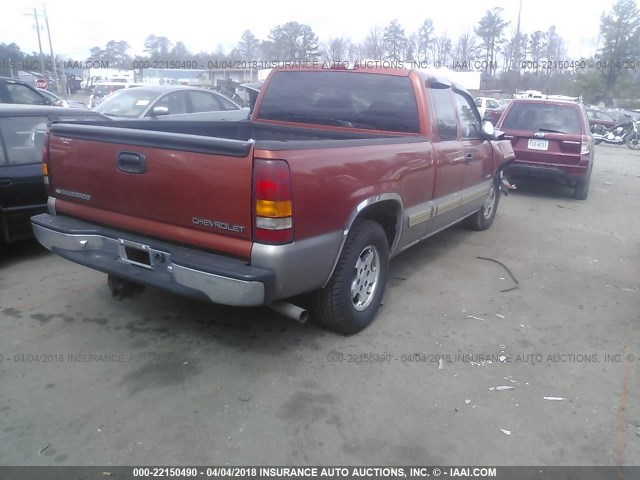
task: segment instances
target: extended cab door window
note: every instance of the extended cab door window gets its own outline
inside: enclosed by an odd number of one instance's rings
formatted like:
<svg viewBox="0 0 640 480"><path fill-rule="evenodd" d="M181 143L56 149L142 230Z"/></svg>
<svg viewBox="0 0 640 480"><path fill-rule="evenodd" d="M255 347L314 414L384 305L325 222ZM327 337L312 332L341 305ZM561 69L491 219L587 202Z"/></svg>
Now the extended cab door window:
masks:
<svg viewBox="0 0 640 480"><path fill-rule="evenodd" d="M435 193L440 211L447 211L451 202L455 202L462 188L464 175L464 153L462 144L458 139L458 121L451 88L429 88L433 102L427 102L427 108L434 110L436 121L435 130L440 140L433 142L437 168L437 177ZM449 210L449 215L437 215L434 221L434 226L439 228L447 224L456 213Z"/></svg>
<svg viewBox="0 0 640 480"><path fill-rule="evenodd" d="M454 96L461 128L461 134L463 139L479 139L481 130L480 127L480 118L476 110L473 106L473 101L462 93L458 91L454 91Z"/></svg>
<svg viewBox="0 0 640 480"><path fill-rule="evenodd" d="M451 92L449 88L433 88L431 90L434 106L437 124L437 130L441 141L457 140L457 122L456 111L451 96Z"/></svg>
<svg viewBox="0 0 640 480"><path fill-rule="evenodd" d="M465 163L463 189L472 189L472 192L463 197L463 208L468 208L472 210L477 206L474 202L479 201L474 195L473 187L482 188L483 182L486 183L486 176L491 174L492 168L491 144L482 139L481 130L481 120L472 98L463 92L454 90L454 96L461 129L462 145L464 151Z"/></svg>

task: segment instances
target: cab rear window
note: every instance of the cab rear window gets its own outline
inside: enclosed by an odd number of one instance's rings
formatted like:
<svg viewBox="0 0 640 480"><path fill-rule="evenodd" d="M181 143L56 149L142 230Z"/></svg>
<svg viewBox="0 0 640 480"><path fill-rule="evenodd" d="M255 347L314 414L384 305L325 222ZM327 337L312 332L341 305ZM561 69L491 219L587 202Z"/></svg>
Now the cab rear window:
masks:
<svg viewBox="0 0 640 480"><path fill-rule="evenodd" d="M552 104L527 102L519 103L514 103L508 111L501 127L506 130L537 131L541 130L545 131L572 134L578 135L582 134L581 121L581 116L578 108L571 105L556 105Z"/></svg>
<svg viewBox="0 0 640 480"><path fill-rule="evenodd" d="M419 133L419 125L417 105L410 78L400 76L343 72L335 71L320 71L318 72L279 72L271 81L262 101L258 114L258 120L275 120L299 123L325 125L413 133Z"/></svg>

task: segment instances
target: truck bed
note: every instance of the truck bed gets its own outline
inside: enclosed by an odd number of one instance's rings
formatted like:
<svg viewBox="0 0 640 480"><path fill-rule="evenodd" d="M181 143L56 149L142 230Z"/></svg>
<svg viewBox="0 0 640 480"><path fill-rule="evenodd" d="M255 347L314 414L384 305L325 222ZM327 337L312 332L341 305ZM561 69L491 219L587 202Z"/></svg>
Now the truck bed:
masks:
<svg viewBox="0 0 640 480"><path fill-rule="evenodd" d="M329 130L243 121L232 122L172 121L151 121L147 120L131 121L119 121L82 123L77 122L73 125L57 123L53 129L56 134L85 139L148 146L159 146L155 142L162 141L164 147L178 150L195 151L200 147L205 149L204 153L215 153L209 150L216 144L223 154L231 154L235 149L244 156L245 144L253 140L256 148L281 150L286 149L339 147L382 144L405 143L410 142L412 138L417 142L425 139L415 135L374 132L362 132ZM170 137L165 134L175 134ZM223 142L229 139L233 142ZM225 146L229 151L225 152Z"/></svg>

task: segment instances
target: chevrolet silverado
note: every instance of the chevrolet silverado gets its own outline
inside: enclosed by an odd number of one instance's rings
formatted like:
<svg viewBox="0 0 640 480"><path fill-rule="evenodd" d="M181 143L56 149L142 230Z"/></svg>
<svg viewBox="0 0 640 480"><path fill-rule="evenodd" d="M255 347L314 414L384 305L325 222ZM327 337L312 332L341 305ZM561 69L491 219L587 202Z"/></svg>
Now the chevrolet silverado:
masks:
<svg viewBox="0 0 640 480"><path fill-rule="evenodd" d="M113 294L121 297L148 285L213 302L236 306L266 306L304 321L308 312L285 300L308 293L311 315L320 325L344 334L354 334L369 325L378 311L385 289L391 257L460 220L475 231L491 226L499 204L502 170L514 157L510 142L500 140L490 123L483 124L473 98L460 86L429 72L399 69L286 68L273 70L263 85L249 120L237 122L117 121L87 124L53 123L43 149L43 172L48 190L48 213L33 217L32 224L38 240L51 251L71 261L107 273Z"/></svg>

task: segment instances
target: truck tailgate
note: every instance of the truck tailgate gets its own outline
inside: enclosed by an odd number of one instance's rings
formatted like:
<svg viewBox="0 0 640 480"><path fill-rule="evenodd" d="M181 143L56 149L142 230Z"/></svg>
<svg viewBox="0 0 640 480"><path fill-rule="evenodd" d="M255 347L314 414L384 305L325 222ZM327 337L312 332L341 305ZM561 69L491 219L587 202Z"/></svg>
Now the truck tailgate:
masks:
<svg viewBox="0 0 640 480"><path fill-rule="evenodd" d="M56 208L58 212L145 234L243 257L249 257L251 244L251 179L253 143L249 141L232 140L191 135L100 126L53 124L49 141L49 156L50 194L57 198Z"/></svg>

